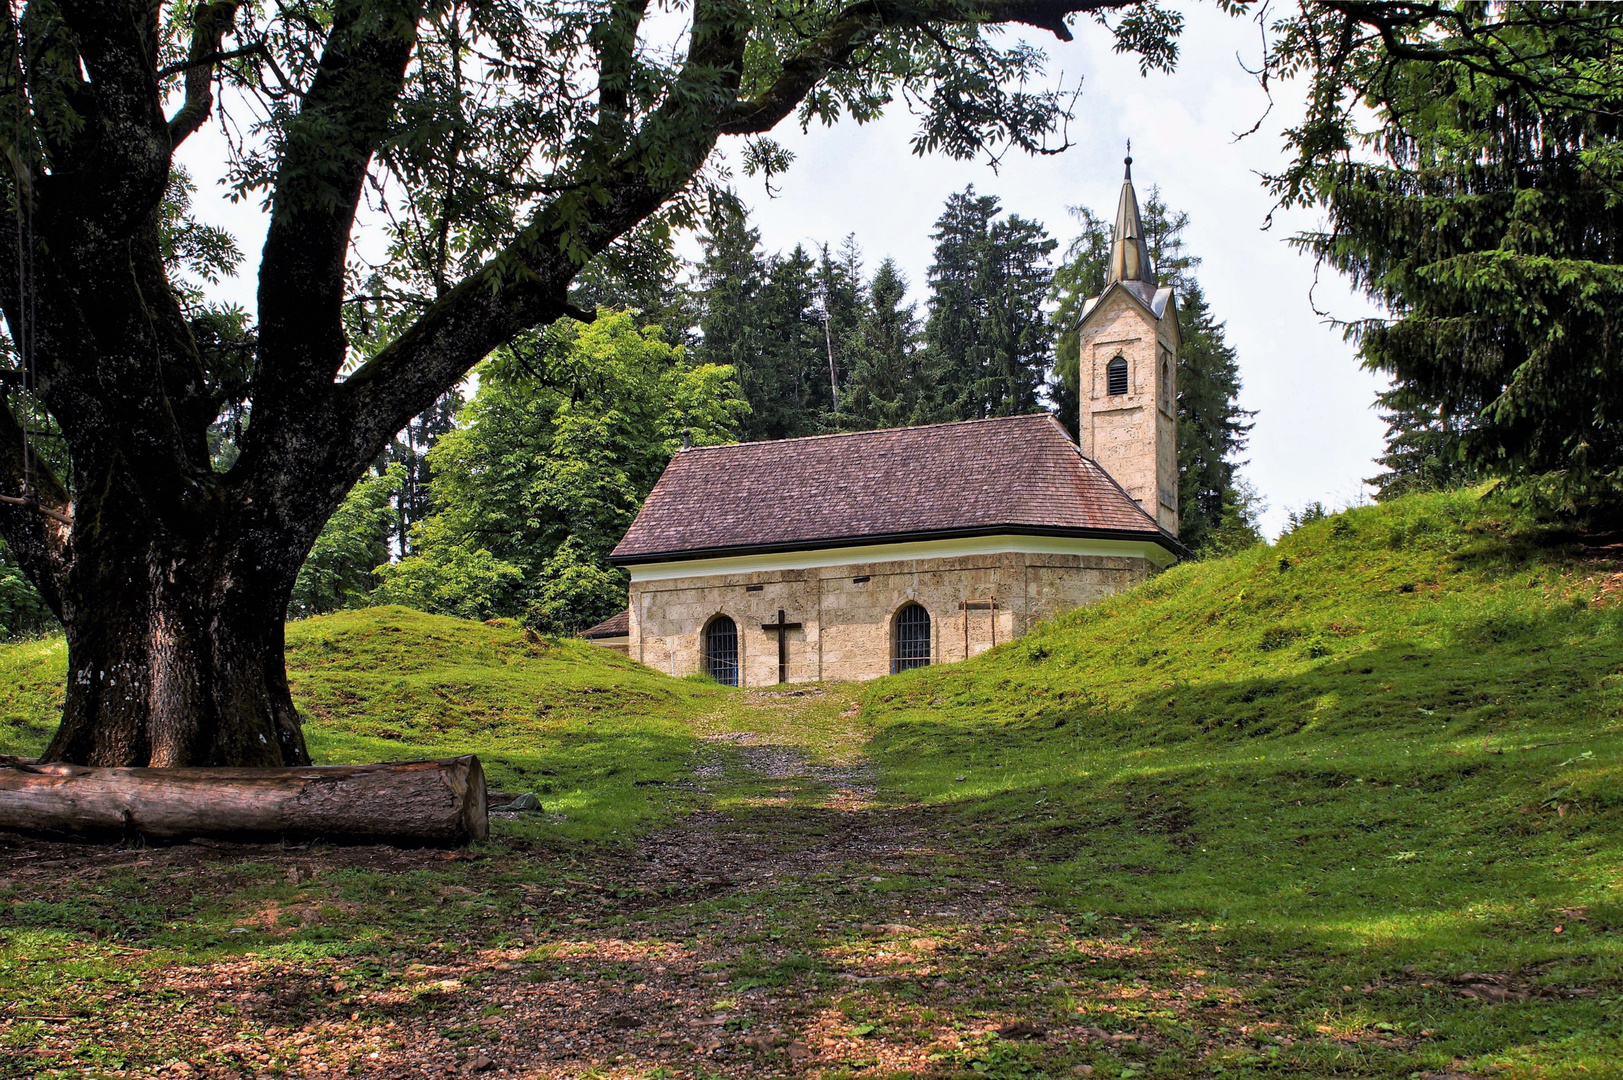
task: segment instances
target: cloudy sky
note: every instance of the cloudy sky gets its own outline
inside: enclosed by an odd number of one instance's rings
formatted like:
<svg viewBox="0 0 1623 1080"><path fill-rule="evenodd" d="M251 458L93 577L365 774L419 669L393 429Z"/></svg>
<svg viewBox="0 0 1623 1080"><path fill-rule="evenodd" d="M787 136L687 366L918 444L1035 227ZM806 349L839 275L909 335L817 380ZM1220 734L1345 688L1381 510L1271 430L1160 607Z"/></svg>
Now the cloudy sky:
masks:
<svg viewBox="0 0 1623 1080"><path fill-rule="evenodd" d="M1114 55L1109 34L1091 23L1079 24L1073 43L1031 34L1050 55L1052 72L1083 84L1068 152L1048 158L1007 158L997 172L985 163L915 157L908 149L913 120L900 108L871 126L844 124L803 134L787 123L776 135L797 157L769 196L758 180L737 179L769 251L804 242L835 242L854 232L872 268L886 254L898 260L919 299L931 256L929 233L946 197L971 183L1015 213L1044 222L1063 245L1073 233L1067 207L1085 204L1110 221L1118 197L1125 141L1132 139L1135 181L1142 195L1155 184L1171 206L1189 213L1188 247L1203 260L1198 275L1240 358L1244 407L1257 411L1245 473L1266 501L1265 527L1275 534L1288 511L1317 499L1338 507L1360 499L1384 430L1370 405L1382 383L1357 367L1351 349L1317 309L1345 320L1370 310L1328 269L1316 283L1313 262L1287 246L1288 236L1318 224L1317 212L1275 212L1258 174L1277 170L1283 161L1279 132L1301 115L1301 87L1274 86L1273 105L1242 65L1254 66L1261 49L1256 25L1222 15L1209 5L1191 4L1177 73L1140 76L1132 59ZM265 227L255 206L227 203L213 183L223 147L213 128L198 133L181 151L199 184L198 216L233 229L248 256L243 277L221 291L251 309L255 285L250 276ZM1236 139L1269 112L1256 134Z"/></svg>

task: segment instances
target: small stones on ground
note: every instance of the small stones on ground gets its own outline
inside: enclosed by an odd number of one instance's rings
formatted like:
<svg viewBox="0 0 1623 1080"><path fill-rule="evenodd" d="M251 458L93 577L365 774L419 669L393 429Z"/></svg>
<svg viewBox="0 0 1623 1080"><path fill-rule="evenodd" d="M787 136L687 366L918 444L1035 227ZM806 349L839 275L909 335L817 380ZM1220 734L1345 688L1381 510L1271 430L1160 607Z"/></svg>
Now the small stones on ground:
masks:
<svg viewBox="0 0 1623 1080"><path fill-rule="evenodd" d="M495 1068L495 1062L486 1055L479 1054L470 1058L462 1067L462 1072L466 1075L473 1075L487 1072Z"/></svg>
<svg viewBox="0 0 1623 1080"><path fill-rule="evenodd" d="M1048 1033L1048 1028L1029 1021L1021 1020L1006 1024L996 1029L999 1036L1005 1039L1043 1039Z"/></svg>

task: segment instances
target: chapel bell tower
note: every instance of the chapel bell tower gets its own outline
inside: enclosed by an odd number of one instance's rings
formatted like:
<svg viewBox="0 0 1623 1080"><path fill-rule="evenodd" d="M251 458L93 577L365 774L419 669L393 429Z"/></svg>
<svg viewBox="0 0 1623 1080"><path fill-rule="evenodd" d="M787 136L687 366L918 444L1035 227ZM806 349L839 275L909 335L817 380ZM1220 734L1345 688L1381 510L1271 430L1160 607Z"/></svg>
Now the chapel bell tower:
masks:
<svg viewBox="0 0 1623 1080"><path fill-rule="evenodd" d="M1131 178L1129 157L1114 228L1109 269L1101 296L1086 300L1079 326L1080 451L1104 468L1150 516L1174 536L1178 532L1178 477L1176 415L1176 356L1180 341L1174 290L1157 284Z"/></svg>

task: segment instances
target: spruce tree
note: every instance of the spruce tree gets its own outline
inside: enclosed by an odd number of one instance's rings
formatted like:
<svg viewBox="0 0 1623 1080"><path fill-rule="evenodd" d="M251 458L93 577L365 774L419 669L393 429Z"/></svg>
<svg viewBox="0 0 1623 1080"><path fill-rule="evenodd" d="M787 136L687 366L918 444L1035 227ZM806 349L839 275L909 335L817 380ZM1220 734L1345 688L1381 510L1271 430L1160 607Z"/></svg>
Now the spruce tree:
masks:
<svg viewBox="0 0 1623 1080"><path fill-rule="evenodd" d="M879 266L868 287L866 301L852 351L851 370L841 402L840 423L845 430L899 427L924 420L930 398L920 347L920 333L915 303L904 304L908 284L892 259L886 258Z"/></svg>
<svg viewBox="0 0 1623 1080"><path fill-rule="evenodd" d="M834 389L829 380L828 342L823 323L820 263L800 245L787 254L765 255L760 250L760 232L749 224L746 208L731 199L713 215L699 238L704 255L696 274L699 340L692 351L699 362L733 366L751 410L741 425L740 437L747 441L776 439L818 434L832 425ZM853 289L845 286L839 264L825 259L836 292L848 298Z"/></svg>
<svg viewBox="0 0 1623 1080"><path fill-rule="evenodd" d="M1382 501L1418 491L1444 490L1476 482L1486 475L1482 467L1467 456L1466 438L1475 418L1451 411L1446 405L1425 398L1411 385L1399 385L1376 396L1376 403L1387 426L1385 452L1375 460L1384 471L1366 481L1376 489L1376 499Z"/></svg>
<svg viewBox="0 0 1623 1080"><path fill-rule="evenodd" d="M931 369L938 386L938 397L929 410L938 419L973 419L1030 412L1038 408L1051 365L1052 329L1043 308L1053 278L1049 256L1057 245L1040 224L1012 215L1000 219L1001 206L994 196L977 196L972 185L950 197L931 237L937 245L929 279L931 293L925 335Z"/></svg>
<svg viewBox="0 0 1623 1080"><path fill-rule="evenodd" d="M1599 506L1623 495L1623 178L1623 5L1526 3L1506 5L1363 5L1282 23L1273 62L1277 69L1305 70L1313 81L1308 118L1291 135L1297 158L1274 185L1286 202L1315 203L1327 209L1330 228L1298 239L1387 310L1350 328L1365 366L1393 378L1386 483L1453 482L1477 471L1532 479L1571 506ZM1463 453L1471 469L1456 470L1456 451Z"/></svg>
<svg viewBox="0 0 1623 1080"><path fill-rule="evenodd" d="M833 412L833 391L827 374L828 352L818 302L818 287L814 274L817 263L802 245L798 245L787 254L769 258L756 314L761 352L751 363L753 370L744 388L755 414L747 424L747 437L765 439L791 438L817 434L826 430L825 421Z"/></svg>
<svg viewBox="0 0 1623 1080"><path fill-rule="evenodd" d="M1260 536L1255 527L1255 496L1237 475L1242 461L1235 460L1246 444L1253 414L1237 405L1241 385L1236 352L1226 340L1223 323L1215 318L1198 282L1190 274L1178 299L1180 343L1177 359L1177 394L1179 490L1179 539L1193 551L1220 553L1255 542Z"/></svg>
<svg viewBox="0 0 1623 1080"><path fill-rule="evenodd" d="M815 276L817 291L814 313L823 327L826 367L834 413L839 414L843 405L834 395L843 396L861 345L861 328L866 314L867 296L863 280L862 254L854 234L848 234L837 251L832 252L827 244L822 246ZM843 416L832 415L824 419L828 423L843 427Z"/></svg>

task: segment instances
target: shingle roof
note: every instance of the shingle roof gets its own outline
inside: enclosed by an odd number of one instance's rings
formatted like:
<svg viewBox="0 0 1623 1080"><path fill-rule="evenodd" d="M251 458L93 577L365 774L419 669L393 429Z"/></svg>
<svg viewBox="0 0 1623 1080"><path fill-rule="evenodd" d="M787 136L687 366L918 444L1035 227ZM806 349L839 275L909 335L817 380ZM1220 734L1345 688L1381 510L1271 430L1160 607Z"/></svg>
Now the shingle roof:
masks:
<svg viewBox="0 0 1623 1080"><path fill-rule="evenodd" d="M580 632L580 636L587 639L598 639L625 636L629 636L629 609L620 612L606 620Z"/></svg>
<svg viewBox="0 0 1623 1080"><path fill-rule="evenodd" d="M931 538L1013 533L1110 537L1153 540L1178 553L1182 548L1095 463L1082 455L1057 421L1047 414L691 449L675 455L611 558L621 564Z"/></svg>

